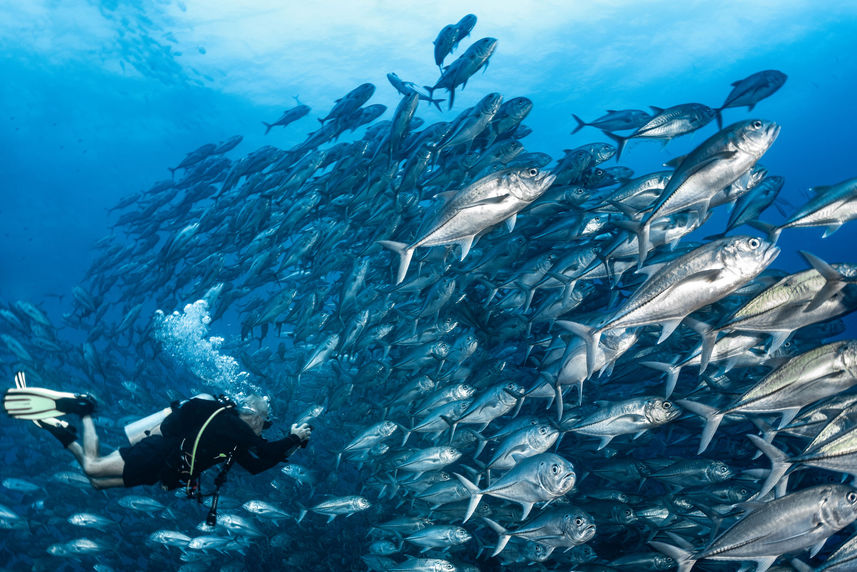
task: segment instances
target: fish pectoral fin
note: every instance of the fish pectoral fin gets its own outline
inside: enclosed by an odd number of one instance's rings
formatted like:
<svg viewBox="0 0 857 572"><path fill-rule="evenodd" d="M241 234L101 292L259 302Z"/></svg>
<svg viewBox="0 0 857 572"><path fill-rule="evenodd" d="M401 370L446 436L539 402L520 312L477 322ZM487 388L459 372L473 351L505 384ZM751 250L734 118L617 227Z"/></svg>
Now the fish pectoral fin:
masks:
<svg viewBox="0 0 857 572"><path fill-rule="evenodd" d="M529 451L529 447L523 444L513 447L507 451L507 455L508 455L514 459L516 463L522 461L521 455Z"/></svg>
<svg viewBox="0 0 857 572"><path fill-rule="evenodd" d="M534 536L527 536L526 539L535 542L541 543L546 541L557 540L562 540L567 538L563 535L559 535L553 534L554 535L544 534L546 535Z"/></svg>
<svg viewBox="0 0 857 572"><path fill-rule="evenodd" d="M689 281L696 281L711 282L716 280L720 276L724 269L709 269L707 270L701 271L693 274L689 276L684 280L681 281L682 284Z"/></svg>
<svg viewBox="0 0 857 572"><path fill-rule="evenodd" d="M464 210L464 209L480 207L481 206L502 204L510 196L508 193L503 195L498 195L487 197L482 198L473 202L469 202L463 206L459 207L459 210Z"/></svg>
<svg viewBox="0 0 857 572"><path fill-rule="evenodd" d="M737 154L737 151L720 151L709 156L695 164L684 173L685 178L693 175L719 161L729 160Z"/></svg>

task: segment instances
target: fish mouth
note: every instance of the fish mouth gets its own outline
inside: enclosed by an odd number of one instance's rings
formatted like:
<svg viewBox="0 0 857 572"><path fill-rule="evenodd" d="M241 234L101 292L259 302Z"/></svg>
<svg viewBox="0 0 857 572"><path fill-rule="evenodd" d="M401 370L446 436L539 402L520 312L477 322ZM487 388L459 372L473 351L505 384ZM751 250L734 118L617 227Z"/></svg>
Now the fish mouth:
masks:
<svg viewBox="0 0 857 572"><path fill-rule="evenodd" d="M576 478L576 474L574 472L570 472L563 477L560 481L560 490L570 490L574 486Z"/></svg>
<svg viewBox="0 0 857 572"><path fill-rule="evenodd" d="M585 528L578 534L579 542L583 543L587 542L592 539L595 535L596 531L596 527L593 523Z"/></svg>
<svg viewBox="0 0 857 572"><path fill-rule="evenodd" d="M766 129L766 135L772 143L778 136L782 127L776 123L771 123Z"/></svg>
<svg viewBox="0 0 857 572"><path fill-rule="evenodd" d="M772 243L769 246L764 253L763 257L763 261L766 266L772 263L775 258L780 254L781 250L779 247Z"/></svg>
<svg viewBox="0 0 857 572"><path fill-rule="evenodd" d="M536 183L544 190L550 187L556 178L556 175L551 173L548 171L542 171L535 178Z"/></svg>

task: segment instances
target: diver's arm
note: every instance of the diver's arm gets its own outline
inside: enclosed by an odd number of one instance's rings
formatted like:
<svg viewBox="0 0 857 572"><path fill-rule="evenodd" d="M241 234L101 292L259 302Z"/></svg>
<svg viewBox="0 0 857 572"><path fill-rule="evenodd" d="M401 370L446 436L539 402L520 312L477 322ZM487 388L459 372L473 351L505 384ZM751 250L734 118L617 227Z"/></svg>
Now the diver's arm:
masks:
<svg viewBox="0 0 857 572"><path fill-rule="evenodd" d="M240 447L236 460L242 467L252 474L257 474L285 461L299 447L306 445L306 441L301 440L298 436L291 434L282 439L270 442L258 437L261 442L247 447Z"/></svg>

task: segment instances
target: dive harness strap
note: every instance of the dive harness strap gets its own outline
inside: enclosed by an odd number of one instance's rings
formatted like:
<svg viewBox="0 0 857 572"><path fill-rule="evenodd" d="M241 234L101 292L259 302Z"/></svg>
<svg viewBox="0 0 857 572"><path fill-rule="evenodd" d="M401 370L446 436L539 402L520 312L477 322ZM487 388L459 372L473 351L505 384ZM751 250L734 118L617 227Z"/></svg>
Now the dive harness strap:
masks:
<svg viewBox="0 0 857 572"><path fill-rule="evenodd" d="M198 502L202 503L203 495L200 486L200 474L195 473L196 462L198 447L205 429L216 416L222 412L235 406L228 403L214 411L205 421L198 432L191 452L186 490L187 498L196 498ZM211 494L212 500L211 506L205 522L212 527L216 524L216 515L219 498L220 487L225 483L227 474L234 462L238 447L237 445L226 454L221 453L217 458L225 458L225 463L215 480L215 491Z"/></svg>

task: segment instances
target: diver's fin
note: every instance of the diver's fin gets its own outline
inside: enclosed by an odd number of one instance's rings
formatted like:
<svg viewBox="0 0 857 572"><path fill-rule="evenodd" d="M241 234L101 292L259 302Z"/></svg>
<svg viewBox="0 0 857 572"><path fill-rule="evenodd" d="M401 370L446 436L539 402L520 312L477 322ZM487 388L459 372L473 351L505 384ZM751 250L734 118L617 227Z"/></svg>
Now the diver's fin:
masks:
<svg viewBox="0 0 857 572"><path fill-rule="evenodd" d="M43 388L29 387L16 387L6 391L3 397L3 407L7 414L15 418L32 420L53 418L70 413L81 415L89 415L95 410L95 400L90 395L61 392Z"/></svg>
<svg viewBox="0 0 857 572"><path fill-rule="evenodd" d="M44 418L46 419L34 420L35 424L51 433L56 438L60 441L62 445L66 448L73 442L77 440L77 435L76 428L65 421L54 418Z"/></svg>

